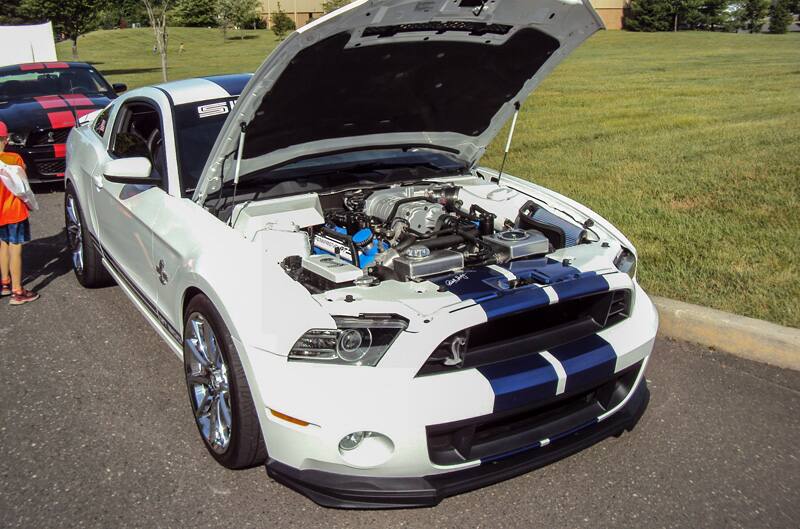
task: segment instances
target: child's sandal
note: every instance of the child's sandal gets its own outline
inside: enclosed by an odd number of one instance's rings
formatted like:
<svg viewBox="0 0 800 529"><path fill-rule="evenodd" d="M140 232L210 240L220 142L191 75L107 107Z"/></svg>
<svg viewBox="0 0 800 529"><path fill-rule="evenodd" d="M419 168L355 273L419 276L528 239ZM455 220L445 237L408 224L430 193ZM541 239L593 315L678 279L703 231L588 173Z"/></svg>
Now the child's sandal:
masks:
<svg viewBox="0 0 800 529"><path fill-rule="evenodd" d="M10 305L20 305L37 300L40 296L35 292L24 289L20 291L12 292L12 296L9 302Z"/></svg>
<svg viewBox="0 0 800 529"><path fill-rule="evenodd" d="M0 296L4 297L12 294L11 283L10 278L7 282L3 281L0 282L0 286L1 288L0 292Z"/></svg>

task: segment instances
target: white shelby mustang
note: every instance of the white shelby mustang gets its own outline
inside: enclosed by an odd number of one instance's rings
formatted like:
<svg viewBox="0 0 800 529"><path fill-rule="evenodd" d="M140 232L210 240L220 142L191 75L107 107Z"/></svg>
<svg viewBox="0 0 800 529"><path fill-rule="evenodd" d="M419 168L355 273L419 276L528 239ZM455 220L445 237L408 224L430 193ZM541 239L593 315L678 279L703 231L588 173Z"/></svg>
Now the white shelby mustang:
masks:
<svg viewBox="0 0 800 529"><path fill-rule="evenodd" d="M433 506L444 497L520 474L635 426L648 401L644 372L657 329L657 313L635 279L636 253L630 242L603 218L581 205L530 182L477 166L487 146L549 71L603 24L586 0L359 0L292 33L254 74L187 80L130 91L75 129L69 136L65 204L68 235L76 277L87 287L114 279L184 363L190 401L202 439L213 457L229 469L265 464L269 475L324 505L347 507Z"/></svg>

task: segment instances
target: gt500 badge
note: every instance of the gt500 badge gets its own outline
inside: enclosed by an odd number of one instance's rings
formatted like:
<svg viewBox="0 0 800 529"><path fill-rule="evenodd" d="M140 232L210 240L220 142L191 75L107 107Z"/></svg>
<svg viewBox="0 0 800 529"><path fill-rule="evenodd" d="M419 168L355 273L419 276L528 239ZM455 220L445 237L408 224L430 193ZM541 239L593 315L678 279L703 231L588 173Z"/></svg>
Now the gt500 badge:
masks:
<svg viewBox="0 0 800 529"><path fill-rule="evenodd" d="M235 101L222 101L224 102L211 103L198 106L197 110L199 118L202 118L227 114L234 107Z"/></svg>

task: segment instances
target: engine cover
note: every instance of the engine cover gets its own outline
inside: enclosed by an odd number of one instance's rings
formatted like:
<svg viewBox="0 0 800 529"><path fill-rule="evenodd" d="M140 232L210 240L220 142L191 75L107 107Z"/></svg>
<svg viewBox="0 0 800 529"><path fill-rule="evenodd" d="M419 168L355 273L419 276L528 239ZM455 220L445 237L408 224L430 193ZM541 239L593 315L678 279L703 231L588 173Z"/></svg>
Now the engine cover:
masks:
<svg viewBox="0 0 800 529"><path fill-rule="evenodd" d="M400 218L407 222L410 229L422 233L428 233L434 229L439 218L446 213L443 205L420 198L414 201L413 189L407 188L378 191L369 196L365 203L365 213L370 216L376 217L385 222Z"/></svg>

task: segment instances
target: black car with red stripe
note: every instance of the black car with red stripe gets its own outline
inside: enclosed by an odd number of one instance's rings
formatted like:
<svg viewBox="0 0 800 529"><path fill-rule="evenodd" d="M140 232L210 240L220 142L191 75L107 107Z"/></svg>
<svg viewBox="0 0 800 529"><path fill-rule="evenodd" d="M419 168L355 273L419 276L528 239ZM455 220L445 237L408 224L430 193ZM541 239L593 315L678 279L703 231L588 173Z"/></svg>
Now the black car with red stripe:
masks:
<svg viewBox="0 0 800 529"><path fill-rule="evenodd" d="M19 153L26 163L29 180L36 182L61 180L65 171L65 146L68 134L80 118L106 105L127 87L123 84L109 84L97 70L87 63L66 62L47 62L22 64L0 67L0 120L6 124L9 132L9 143L5 150Z"/></svg>

